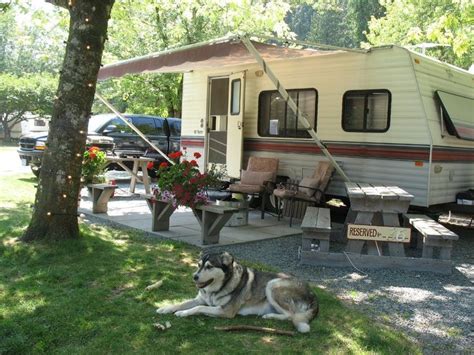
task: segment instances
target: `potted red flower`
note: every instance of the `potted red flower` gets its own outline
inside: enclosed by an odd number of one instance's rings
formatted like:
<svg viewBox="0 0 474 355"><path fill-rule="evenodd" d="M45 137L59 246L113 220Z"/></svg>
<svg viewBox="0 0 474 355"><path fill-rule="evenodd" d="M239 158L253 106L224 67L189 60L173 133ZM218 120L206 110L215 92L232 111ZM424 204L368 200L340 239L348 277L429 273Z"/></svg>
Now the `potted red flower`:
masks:
<svg viewBox="0 0 474 355"><path fill-rule="evenodd" d="M198 151L193 154L194 159L188 160L185 149L182 153L181 151L170 153L168 156L176 163L173 165L167 162L163 162L159 165L158 172L158 179L157 186L154 190L155 197L162 201L171 202L175 208L179 205L193 208L200 205L209 203L205 190L209 182L209 178L207 174L200 172L197 160L202 156Z"/></svg>
<svg viewBox="0 0 474 355"><path fill-rule="evenodd" d="M84 184L101 183L105 182L105 173L107 160L106 157L106 153L95 146L93 146L85 151L83 155L82 174L82 179Z"/></svg>

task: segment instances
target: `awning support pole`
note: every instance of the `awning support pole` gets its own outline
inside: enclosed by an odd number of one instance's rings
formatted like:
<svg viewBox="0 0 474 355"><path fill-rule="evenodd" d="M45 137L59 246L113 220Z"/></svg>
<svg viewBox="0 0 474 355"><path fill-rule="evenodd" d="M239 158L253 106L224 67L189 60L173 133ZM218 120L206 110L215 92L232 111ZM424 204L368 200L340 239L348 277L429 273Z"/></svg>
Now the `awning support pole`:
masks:
<svg viewBox="0 0 474 355"><path fill-rule="evenodd" d="M316 133L307 120L304 113L298 109L298 107L294 101L289 95L287 91L283 86L256 49L251 42L248 37L241 37L242 42L250 53L250 54L254 56L257 62L275 86L282 97L295 114L297 116L298 122L302 124L307 131L321 150L323 154L327 157L338 173L341 175L345 182L350 182L350 180L336 161L327 149L325 145L321 142Z"/></svg>
<svg viewBox="0 0 474 355"><path fill-rule="evenodd" d="M96 91L95 96L103 103L114 113L128 126L135 132L146 142L162 156L171 164L173 165L176 163L172 160L163 152L155 145L149 140L146 137L142 132L131 123L109 102L104 98Z"/></svg>

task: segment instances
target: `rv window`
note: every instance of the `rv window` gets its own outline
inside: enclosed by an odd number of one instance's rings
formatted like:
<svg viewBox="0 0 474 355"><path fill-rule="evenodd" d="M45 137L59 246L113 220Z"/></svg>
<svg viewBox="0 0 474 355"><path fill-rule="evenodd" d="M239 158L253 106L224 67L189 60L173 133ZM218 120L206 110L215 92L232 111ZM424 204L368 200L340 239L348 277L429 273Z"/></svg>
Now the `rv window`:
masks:
<svg viewBox="0 0 474 355"><path fill-rule="evenodd" d="M240 79L236 79L232 81L231 86L231 115L236 115L240 114L240 105L241 97L240 99L241 91L241 81Z"/></svg>
<svg viewBox="0 0 474 355"><path fill-rule="evenodd" d="M391 93L387 90L355 90L344 93L343 100L342 126L345 131L362 132L385 132L389 129L391 102Z"/></svg>
<svg viewBox="0 0 474 355"><path fill-rule="evenodd" d="M310 138L309 134L298 121L295 114L281 96L278 91L265 91L260 93L259 100L258 132L260 136L289 137L306 138ZM297 105L298 109L302 111L306 116L312 128L315 128L318 95L316 89L296 89L292 90L288 90L290 97L294 100Z"/></svg>

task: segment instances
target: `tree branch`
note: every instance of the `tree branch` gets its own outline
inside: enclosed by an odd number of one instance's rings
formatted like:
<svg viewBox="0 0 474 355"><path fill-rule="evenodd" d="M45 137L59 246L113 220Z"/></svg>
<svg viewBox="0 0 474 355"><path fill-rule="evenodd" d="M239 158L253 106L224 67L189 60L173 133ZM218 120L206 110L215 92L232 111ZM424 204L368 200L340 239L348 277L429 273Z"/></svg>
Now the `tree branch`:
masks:
<svg viewBox="0 0 474 355"><path fill-rule="evenodd" d="M214 327L215 330L229 331L233 331L250 330L263 332L273 334L281 335L294 336L295 332L291 331L281 330L272 328L262 327L247 325L234 325L236 326Z"/></svg>
<svg viewBox="0 0 474 355"><path fill-rule="evenodd" d="M70 1L73 5L74 1L68 0L45 0L45 2L50 3L56 6L62 7L66 9L69 9L70 5Z"/></svg>

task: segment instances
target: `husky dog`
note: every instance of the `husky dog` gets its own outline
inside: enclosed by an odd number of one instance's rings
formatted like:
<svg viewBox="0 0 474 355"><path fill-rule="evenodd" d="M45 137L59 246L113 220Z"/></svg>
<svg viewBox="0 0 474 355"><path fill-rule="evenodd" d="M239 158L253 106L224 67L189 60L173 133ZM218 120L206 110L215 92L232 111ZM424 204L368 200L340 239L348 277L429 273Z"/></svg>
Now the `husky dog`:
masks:
<svg viewBox="0 0 474 355"><path fill-rule="evenodd" d="M291 320L298 331L304 333L309 332L310 328L309 323L317 316L319 309L317 298L306 283L288 275L257 271L239 264L230 253L225 252L203 255L198 264L198 269L193 276L194 281L199 291L195 298L176 305L169 305L157 309L157 313L163 314L172 313L180 317L186 317L192 315L202 315L232 318L237 314L242 315L259 315L267 319Z"/></svg>

